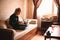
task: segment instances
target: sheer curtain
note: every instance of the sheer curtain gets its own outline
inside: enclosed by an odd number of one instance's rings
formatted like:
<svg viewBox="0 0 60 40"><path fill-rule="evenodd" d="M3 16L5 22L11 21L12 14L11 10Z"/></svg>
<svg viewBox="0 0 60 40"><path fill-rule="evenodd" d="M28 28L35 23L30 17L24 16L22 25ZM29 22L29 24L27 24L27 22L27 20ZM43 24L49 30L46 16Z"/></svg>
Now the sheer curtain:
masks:
<svg viewBox="0 0 60 40"><path fill-rule="evenodd" d="M52 0L42 0L42 2L38 9L37 10L37 14L39 17L43 17L45 15L49 17L52 16Z"/></svg>
<svg viewBox="0 0 60 40"><path fill-rule="evenodd" d="M58 9L58 14L57 12L58 18L58 22L60 22L60 0L54 0Z"/></svg>
<svg viewBox="0 0 60 40"><path fill-rule="evenodd" d="M34 8L33 19L36 19L37 17L37 9L41 3L43 1L41 0L33 0L34 6Z"/></svg>

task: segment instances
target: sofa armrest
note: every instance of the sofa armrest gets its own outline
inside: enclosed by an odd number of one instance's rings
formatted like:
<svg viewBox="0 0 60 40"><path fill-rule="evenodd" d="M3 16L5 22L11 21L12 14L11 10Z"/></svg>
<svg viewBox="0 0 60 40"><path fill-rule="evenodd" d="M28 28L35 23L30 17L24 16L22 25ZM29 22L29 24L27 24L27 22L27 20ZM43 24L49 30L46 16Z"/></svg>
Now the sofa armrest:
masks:
<svg viewBox="0 0 60 40"><path fill-rule="evenodd" d="M16 34L16 30L12 29L6 29L9 30L13 31L14 36Z"/></svg>
<svg viewBox="0 0 60 40"><path fill-rule="evenodd" d="M4 29L0 29L0 40L14 40L14 32L11 30Z"/></svg>

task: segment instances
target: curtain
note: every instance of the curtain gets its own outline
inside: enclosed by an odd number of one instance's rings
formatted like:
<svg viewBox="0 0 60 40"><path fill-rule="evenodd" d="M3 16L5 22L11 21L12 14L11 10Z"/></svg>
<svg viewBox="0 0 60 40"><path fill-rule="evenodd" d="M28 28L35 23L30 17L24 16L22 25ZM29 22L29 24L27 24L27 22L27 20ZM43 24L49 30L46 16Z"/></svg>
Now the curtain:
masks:
<svg viewBox="0 0 60 40"><path fill-rule="evenodd" d="M57 17L58 15L58 22L60 22L60 0L54 0L57 6L58 10Z"/></svg>
<svg viewBox="0 0 60 40"><path fill-rule="evenodd" d="M37 17L37 12L36 11L39 6L40 5L42 0L33 0L34 7L33 18L34 19L38 18Z"/></svg>
<svg viewBox="0 0 60 40"><path fill-rule="evenodd" d="M58 7L59 5L60 7L60 0L54 0L54 1Z"/></svg>

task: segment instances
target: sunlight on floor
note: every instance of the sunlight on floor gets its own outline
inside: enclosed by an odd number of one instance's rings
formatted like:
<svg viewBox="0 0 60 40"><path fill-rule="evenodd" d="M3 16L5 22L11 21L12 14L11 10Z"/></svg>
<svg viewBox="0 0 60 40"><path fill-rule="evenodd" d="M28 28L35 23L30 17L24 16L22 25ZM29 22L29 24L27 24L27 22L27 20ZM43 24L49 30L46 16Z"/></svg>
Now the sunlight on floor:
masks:
<svg viewBox="0 0 60 40"><path fill-rule="evenodd" d="M37 34L36 36L31 39L32 40L44 40L44 37Z"/></svg>
<svg viewBox="0 0 60 40"><path fill-rule="evenodd" d="M36 36L31 39L32 40L44 40L44 36L37 34ZM57 40L58 39L51 38L51 40ZM49 38L45 40L50 40Z"/></svg>

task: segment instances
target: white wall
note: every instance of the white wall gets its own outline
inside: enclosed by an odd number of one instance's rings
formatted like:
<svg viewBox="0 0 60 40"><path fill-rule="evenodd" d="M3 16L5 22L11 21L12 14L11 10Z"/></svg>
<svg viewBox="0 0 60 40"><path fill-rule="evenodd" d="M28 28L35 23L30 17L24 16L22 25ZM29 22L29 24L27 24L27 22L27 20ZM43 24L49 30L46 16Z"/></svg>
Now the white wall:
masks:
<svg viewBox="0 0 60 40"><path fill-rule="evenodd" d="M23 0L0 0L0 20L5 20L9 18L12 13L14 13L14 10L19 7L20 9L21 7L21 14L23 18L26 18L26 0L25 1Z"/></svg>

